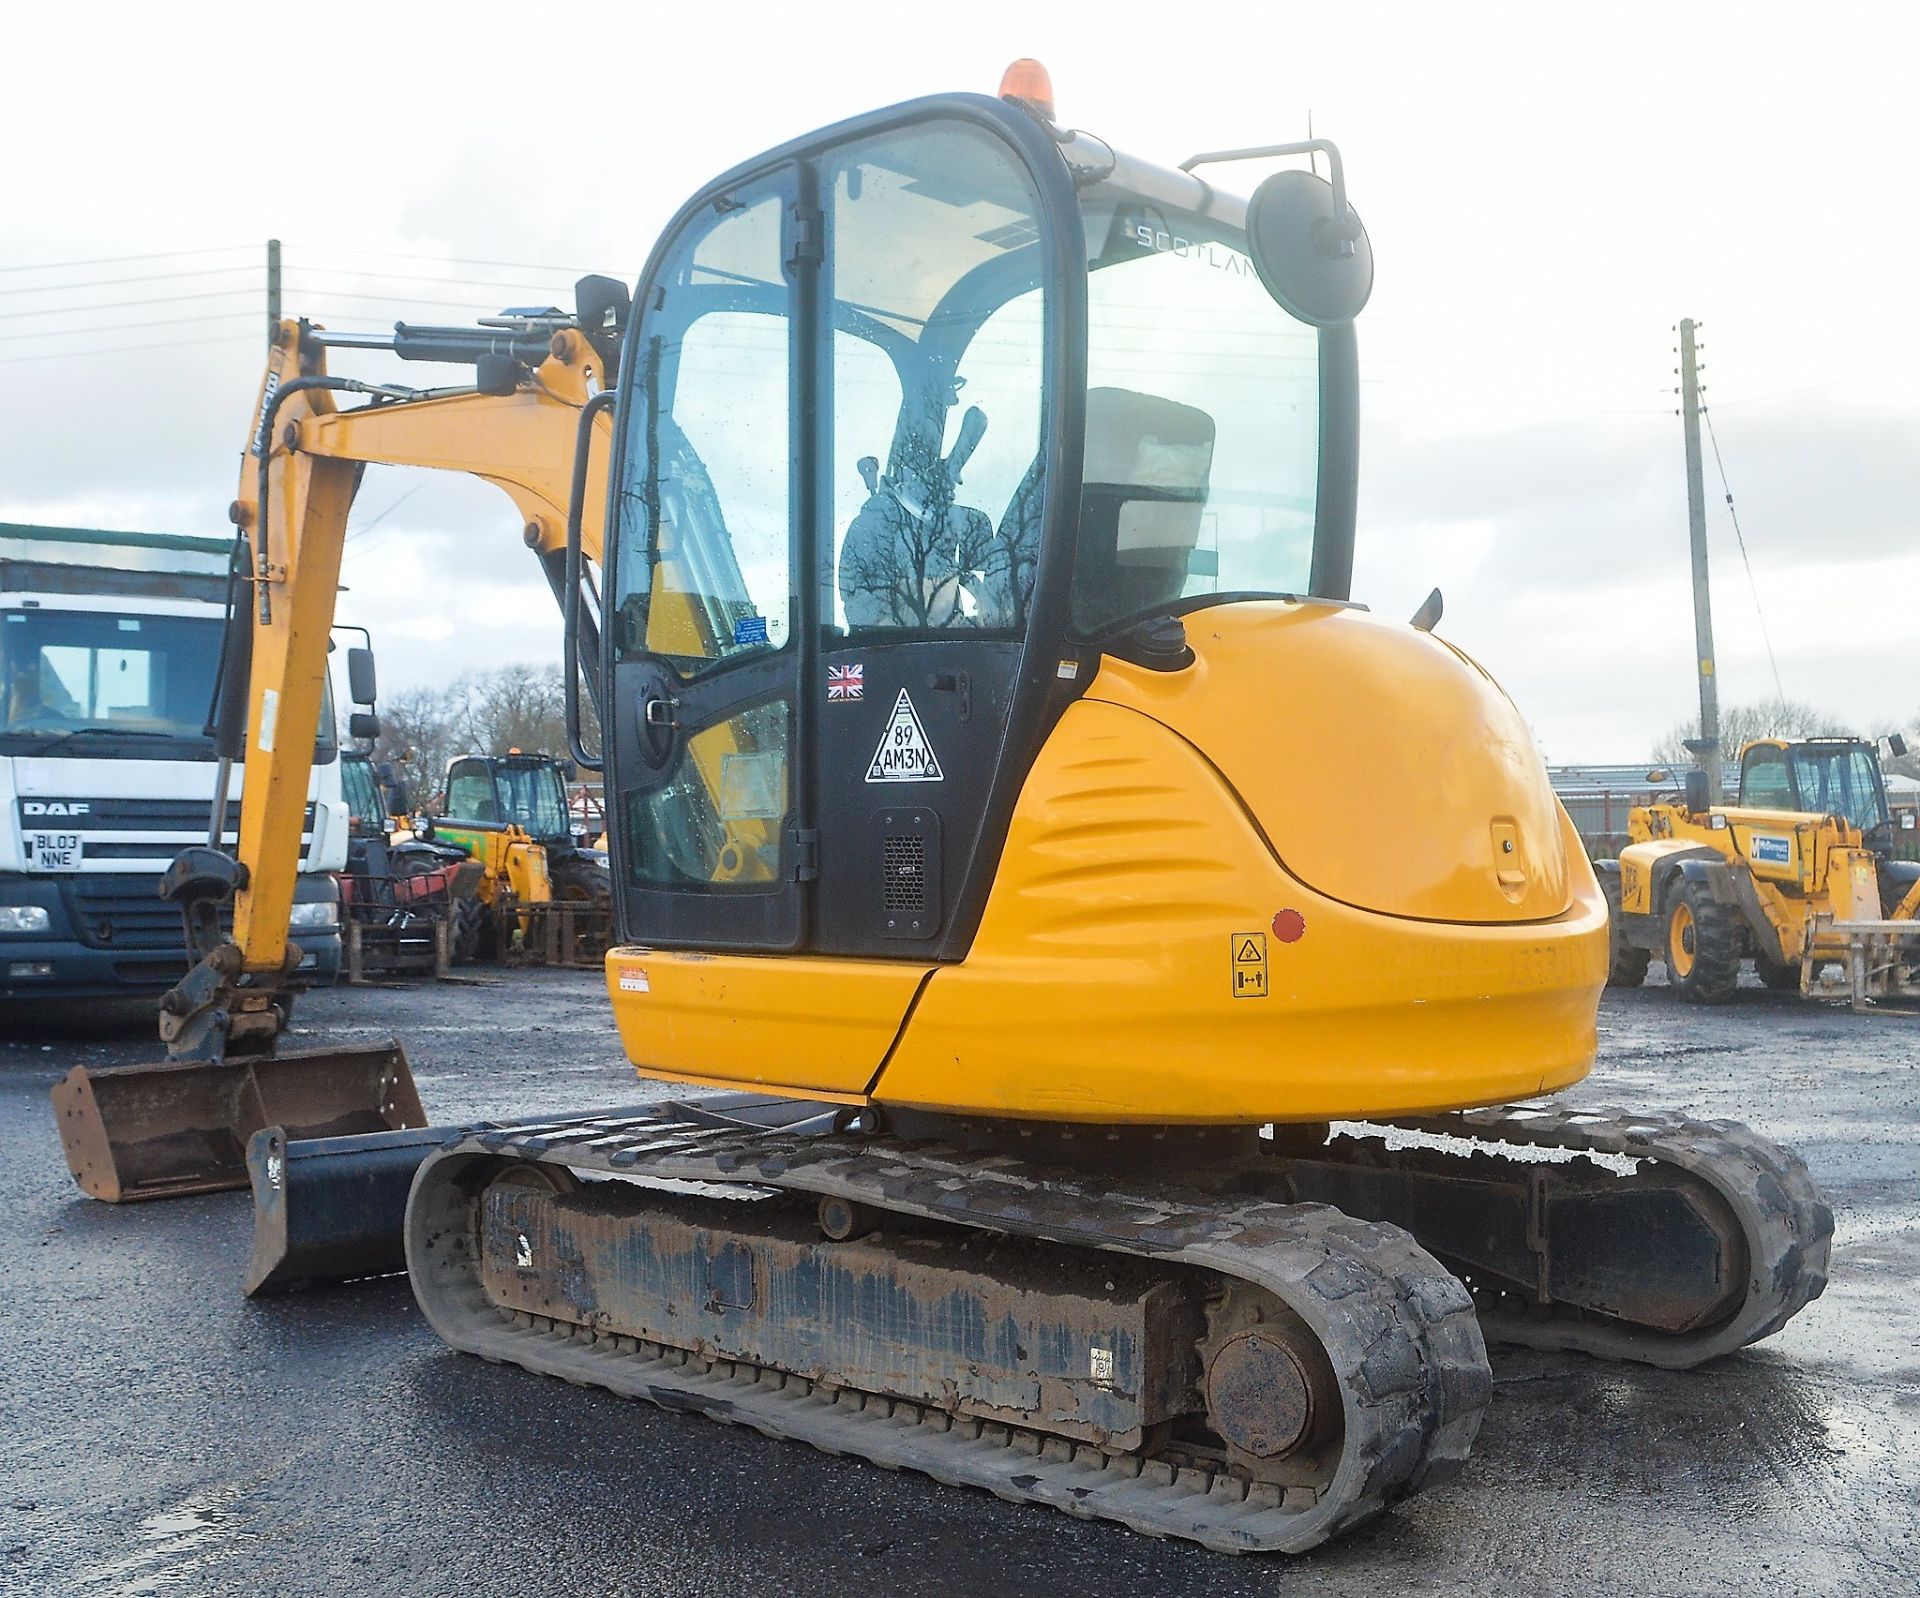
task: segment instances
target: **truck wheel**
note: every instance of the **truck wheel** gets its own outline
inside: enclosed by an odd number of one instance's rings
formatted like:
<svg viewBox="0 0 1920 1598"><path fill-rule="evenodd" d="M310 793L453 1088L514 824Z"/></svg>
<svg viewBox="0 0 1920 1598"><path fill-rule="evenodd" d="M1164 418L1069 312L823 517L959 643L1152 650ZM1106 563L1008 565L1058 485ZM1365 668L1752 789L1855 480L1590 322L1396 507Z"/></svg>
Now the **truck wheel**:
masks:
<svg viewBox="0 0 1920 1598"><path fill-rule="evenodd" d="M1620 880L1618 875L1603 876L1603 893L1608 907L1609 951L1608 987L1635 988L1643 984L1651 959L1651 951L1627 943Z"/></svg>
<svg viewBox="0 0 1920 1598"><path fill-rule="evenodd" d="M1715 900L1705 887L1682 877L1670 889L1666 902L1665 960L1669 984L1682 999L1692 1003L1715 1004L1727 1002L1736 991L1743 950L1743 928L1734 909Z"/></svg>

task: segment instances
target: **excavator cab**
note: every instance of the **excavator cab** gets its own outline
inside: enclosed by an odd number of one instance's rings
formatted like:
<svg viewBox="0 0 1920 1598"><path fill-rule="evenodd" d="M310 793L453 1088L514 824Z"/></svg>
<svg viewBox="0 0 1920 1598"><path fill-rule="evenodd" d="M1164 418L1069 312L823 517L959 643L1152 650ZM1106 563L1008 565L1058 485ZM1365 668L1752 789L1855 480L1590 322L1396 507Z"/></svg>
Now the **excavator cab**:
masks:
<svg viewBox="0 0 1920 1598"><path fill-rule="evenodd" d="M1031 114L1008 101L953 96L845 124L719 180L684 209L643 279L624 381L607 665L618 715L611 734L625 924L650 943L899 959L959 959L976 928L1012 807L1040 742L1110 651L1168 665L1181 659L1181 616L1233 592L1348 597L1356 400L1351 321L1312 327L1276 304L1248 253L1244 205L1183 175L1134 166L1084 135L1058 145Z"/></svg>
<svg viewBox="0 0 1920 1598"><path fill-rule="evenodd" d="M645 956L616 952L608 976L630 1053L643 1070L686 1081L767 1083L864 1100L900 1085L920 1105L1056 1117L1218 1119L1315 1114L1332 1090L1295 1098L1263 1024L1299 1014L1216 1002L1267 994L1275 916L1303 916L1332 964L1290 955L1326 991L1326 1048L1342 1008L1384 1017L1382 1067L1402 1053L1402 1031L1468 1001L1514 1030L1508 1092L1571 1079L1591 1056L1598 894L1573 855L1525 725L1479 670L1428 634L1373 625L1351 601L1358 392L1353 320L1372 285L1370 250L1325 145L1220 154L1326 154L1334 181L1287 169L1246 198L1058 127L1021 100L951 95L829 127L716 180L685 206L656 249L632 303L606 518L605 759L620 925ZM1419 943L1418 923L1531 923L1569 952L1558 968L1507 966L1493 993L1462 969L1423 995L1380 992L1334 952L1354 905ZM970 1062L1009 1039L941 1053L915 1004L938 998L1014 1025L1039 992L1075 992L1112 1023L1134 1015L1174 1056L1094 1085L1103 1026L1017 1048L987 1089ZM1347 798L1306 773L1341 770L1408 794L1437 764L1444 788L1364 838L1333 819ZM1221 895L1210 864L1173 834L1180 810L1246 838L1246 895ZM1390 1064L1396 1108L1442 1108L1493 1087L1484 1064L1448 1081ZM782 1018L807 991L814 1051L725 1013L747 990ZM1112 895L1112 911L1064 906L1069 887ZM1147 975L1141 951L1178 947L1180 957ZM1383 759L1381 726L1416 729Z"/></svg>

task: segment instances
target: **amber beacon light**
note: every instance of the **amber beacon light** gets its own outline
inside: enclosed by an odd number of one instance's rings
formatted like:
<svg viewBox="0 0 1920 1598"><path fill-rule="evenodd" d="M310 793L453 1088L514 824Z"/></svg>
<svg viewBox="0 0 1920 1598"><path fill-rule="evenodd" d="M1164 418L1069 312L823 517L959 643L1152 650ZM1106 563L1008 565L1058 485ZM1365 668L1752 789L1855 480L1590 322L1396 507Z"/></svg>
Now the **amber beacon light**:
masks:
<svg viewBox="0 0 1920 1598"><path fill-rule="evenodd" d="M1048 119L1053 120L1056 114L1053 90L1049 74L1045 66L1033 58L1019 58L1005 70L999 88L1000 98L1024 103Z"/></svg>

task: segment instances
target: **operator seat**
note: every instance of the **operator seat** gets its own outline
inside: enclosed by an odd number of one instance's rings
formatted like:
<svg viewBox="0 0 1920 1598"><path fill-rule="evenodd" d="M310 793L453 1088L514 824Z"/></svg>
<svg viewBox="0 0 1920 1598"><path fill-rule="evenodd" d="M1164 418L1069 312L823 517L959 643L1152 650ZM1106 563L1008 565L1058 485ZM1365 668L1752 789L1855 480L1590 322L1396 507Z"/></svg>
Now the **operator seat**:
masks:
<svg viewBox="0 0 1920 1598"><path fill-rule="evenodd" d="M1076 611L1090 618L1115 619L1162 607L1183 596L1208 497L1216 425L1206 411L1163 397L1117 388L1095 388L1088 390L1081 541L1076 577ZM1128 490L1143 490L1153 497L1139 497Z"/></svg>

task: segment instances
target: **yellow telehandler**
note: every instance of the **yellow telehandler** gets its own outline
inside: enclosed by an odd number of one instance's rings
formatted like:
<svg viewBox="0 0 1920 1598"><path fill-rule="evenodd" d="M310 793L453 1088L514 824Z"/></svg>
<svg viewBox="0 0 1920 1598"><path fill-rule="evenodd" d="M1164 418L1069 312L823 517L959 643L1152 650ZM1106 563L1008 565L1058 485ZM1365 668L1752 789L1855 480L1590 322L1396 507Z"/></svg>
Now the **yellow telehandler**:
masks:
<svg viewBox="0 0 1920 1598"><path fill-rule="evenodd" d="M444 784L444 814L416 815L411 834L457 848L482 867L478 890L470 904L460 906L455 928L456 955L462 959L522 958L551 964L599 966L610 941L612 888L605 852L577 841L566 791L567 766L556 758L515 749L501 755L462 755L450 762Z"/></svg>
<svg viewBox="0 0 1920 1598"><path fill-rule="evenodd" d="M1610 908L1609 984L1638 987L1654 959L1665 963L1670 985L1683 1000L1712 1004L1731 1000L1747 958L1767 987L1819 997L1846 997L1857 1010L1891 998L1920 996L1920 864L1895 858L1896 831L1876 746L1856 738L1756 739L1742 748L1738 800L1730 806L1712 804L1704 772L1689 773L1681 801L1637 807L1629 814L1629 843L1618 859L1598 865Z"/></svg>
<svg viewBox="0 0 1920 1598"><path fill-rule="evenodd" d="M1020 62L996 96L937 95L851 119L754 158L694 194L656 247L619 333L618 391L583 400L580 437L608 421L614 450L601 503L578 456L562 585L568 664L598 697L619 928L605 965L616 1024L642 1076L734 1089L734 1098L474 1130L424 1159L407 1203L404 1256L422 1309L453 1347L1001 1495L1232 1551L1309 1549L1459 1469L1491 1397L1487 1339L1689 1367L1773 1333L1823 1288L1832 1218L1799 1159L1736 1124L1538 1104L1589 1071L1607 955L1606 906L1516 708L1458 647L1353 602L1358 383L1354 320L1371 289L1372 254L1327 141L1212 152L1166 168L1059 123L1041 69ZM287 324L261 399L258 466L235 510L256 551L254 701L239 867L202 873L237 894L235 930L168 1025L270 1040L298 794L354 468L325 448L353 419L393 429L437 402L390 393L337 418L328 333ZM1221 169L1315 155L1329 178L1283 166L1242 198ZM515 377L529 416L563 372L528 348ZM1325 802L1332 791L1375 796L1363 829Z"/></svg>

